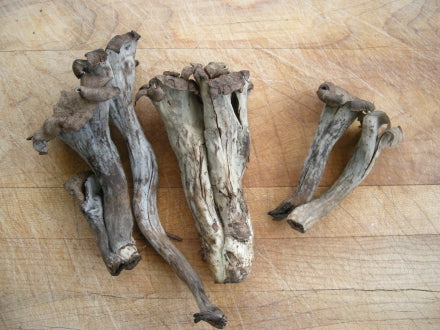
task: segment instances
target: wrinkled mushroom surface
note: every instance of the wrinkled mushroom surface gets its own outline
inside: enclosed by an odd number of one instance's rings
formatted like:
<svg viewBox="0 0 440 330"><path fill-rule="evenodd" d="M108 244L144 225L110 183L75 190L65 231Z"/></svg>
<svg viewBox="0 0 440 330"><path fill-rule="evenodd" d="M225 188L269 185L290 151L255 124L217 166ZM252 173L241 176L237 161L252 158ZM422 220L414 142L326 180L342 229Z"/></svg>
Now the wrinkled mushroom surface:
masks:
<svg viewBox="0 0 440 330"><path fill-rule="evenodd" d="M91 167L102 190L103 226L99 227L101 231L98 236L102 238L98 243L107 268L112 275L118 275L122 269L132 269L140 259L132 237L133 220L126 178L120 160L116 147L110 137L110 133L108 124L110 99L121 92L119 88L106 86L113 78L106 54L101 48L86 54L87 60L75 60L72 68L75 74L80 80L80 87L71 92L62 91L59 101L55 107L53 115L46 120L41 128L28 138L33 140L34 149L42 154L47 153L47 141L57 137L77 152ZM85 202L79 199L81 205ZM105 243L108 247L101 247ZM101 237L107 235L106 239Z"/></svg>
<svg viewBox="0 0 440 330"><path fill-rule="evenodd" d="M335 144L351 124L358 118L361 122L364 115L374 110L374 105L367 101L359 99L340 87L330 82L325 82L318 87L317 94L319 99L325 103L314 138L307 157L303 166L298 185L291 195L282 202L278 207L273 210L268 212L275 220L283 220L296 207L310 201L319 185L326 164L331 151Z"/></svg>
<svg viewBox="0 0 440 330"><path fill-rule="evenodd" d="M361 136L357 144L354 152L350 160L347 164L343 172L334 184L318 198L297 207L287 216L287 221L293 228L302 232L306 231L317 221L328 213L344 199L359 185L372 169L376 160L383 149L388 146L395 146L402 140L403 134L400 127L392 128L390 121L385 112L377 111L366 115L363 119ZM382 125L387 125L386 130L382 133L379 132Z"/></svg>
<svg viewBox="0 0 440 330"><path fill-rule="evenodd" d="M133 209L135 218L142 233L155 250L168 262L178 277L185 282L193 294L200 310L194 317L194 322L205 321L217 328L222 328L226 325L227 319L223 312L209 301L200 278L184 256L169 239L161 224L157 210L158 168L154 151L145 136L135 113L132 101L132 92L134 84L136 63L135 57L137 42L140 37L135 31L122 35L114 37L109 43L106 50L114 78L108 84L123 91L110 101L110 116L127 143L133 179Z"/></svg>
<svg viewBox="0 0 440 330"><path fill-rule="evenodd" d="M250 141L247 117L247 97L252 85L249 81L249 71L230 72L225 64L212 62L203 68L201 64L193 64L183 69L181 73L167 72L154 78L139 90L136 100L145 95L149 97L165 123L170 143L178 159L184 191L195 221L202 245L202 256L207 261L216 281L222 283L242 281L249 274L253 256L253 234L250 219L241 184L242 177L249 158L249 147Z"/></svg>

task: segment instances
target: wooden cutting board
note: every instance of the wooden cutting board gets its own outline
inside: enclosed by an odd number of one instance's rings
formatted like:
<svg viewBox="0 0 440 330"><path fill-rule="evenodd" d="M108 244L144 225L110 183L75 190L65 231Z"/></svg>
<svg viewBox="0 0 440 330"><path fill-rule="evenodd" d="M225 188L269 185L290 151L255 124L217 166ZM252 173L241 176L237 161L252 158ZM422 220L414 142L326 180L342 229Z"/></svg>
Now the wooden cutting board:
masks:
<svg viewBox="0 0 440 330"><path fill-rule="evenodd" d="M49 142L49 155L39 156L25 139L50 115L62 89L73 89L78 83L71 73L71 62L91 49L104 47L113 35L135 30L141 35L137 53L138 65L135 90L165 70L179 71L190 62L226 61L232 70L249 70L255 87L249 98L248 113L252 139L251 159L243 182L255 232L255 258L251 275L243 283L232 285L214 284L206 265L200 259L200 245L183 192L176 160L168 142L163 123L147 99L139 101L135 110L158 158L160 183L158 205L160 218L166 230L182 237L184 242L175 242L201 276L210 299L228 315L230 329L355 328L440 328L440 107L438 87L440 79L440 6L434 1L237 1L74 1L0 2L0 251L0 328L137 329L209 329L209 324L192 324L192 314L199 311L188 289L136 231L137 247L144 248L139 266L114 278L107 273L89 228L74 201L61 186L72 175L88 166L60 141ZM304 235L293 230L284 222L274 222L266 213L288 195L296 185L323 107L315 92L322 81L330 81L375 104L377 109L388 112L393 125L401 125L405 137L400 145L384 150L370 175L348 198ZM334 148L317 194L325 190L341 173L352 152L361 129L354 124ZM128 157L121 136L113 133L130 180Z"/></svg>

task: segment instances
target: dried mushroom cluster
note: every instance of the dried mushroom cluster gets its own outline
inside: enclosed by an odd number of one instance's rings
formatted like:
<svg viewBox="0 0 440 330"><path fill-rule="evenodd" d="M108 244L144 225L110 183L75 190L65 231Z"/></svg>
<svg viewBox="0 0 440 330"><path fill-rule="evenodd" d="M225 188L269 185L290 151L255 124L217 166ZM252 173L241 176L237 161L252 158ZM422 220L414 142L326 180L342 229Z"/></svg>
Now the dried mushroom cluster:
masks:
<svg viewBox="0 0 440 330"><path fill-rule="evenodd" d="M397 145L404 136L400 127L392 128L388 117L383 111L376 111L372 103L358 98L330 82L325 82L318 87L317 96L325 103L315 135L307 157L303 167L298 185L292 194L275 209L268 213L276 220L286 219L293 228L302 232L306 231L318 220L329 212L345 198L352 190L358 186L371 170L377 158L384 147ZM338 179L324 194L315 200L311 201L320 181L331 150L335 144L346 130L357 119L361 122L362 132L353 155ZM380 133L379 129L386 124L386 130Z"/></svg>
<svg viewBox="0 0 440 330"><path fill-rule="evenodd" d="M203 68L199 63L183 68L182 73L167 72L152 79L148 85L142 86L137 95L136 100L144 95L149 97L165 123L170 143L178 159L183 186L202 244L202 254L218 283L241 282L249 273L253 256L253 233L249 214L241 185L242 176L249 158L249 147L250 141L247 114L247 97L252 85L249 81L249 71L230 72L224 63L210 63Z"/></svg>
<svg viewBox="0 0 440 330"><path fill-rule="evenodd" d="M76 59L71 67L79 82L79 87L71 91L62 91L53 113L29 139L40 154L48 153L47 142L55 138L62 140L79 154L90 165L91 171L77 173L65 184L65 188L75 197L95 237L103 260L111 275L117 275L124 269L133 269L141 258L132 235L134 218L147 241L170 265L179 278L185 282L194 296L201 312L194 314L194 322L205 321L217 328L223 328L228 320L220 309L210 303L199 277L182 253L172 244L160 222L157 207L158 170L155 155L142 130L134 110L132 98L137 63L135 56L139 34L131 32L113 37L105 49L98 49L85 54L86 59ZM249 158L250 140L247 113L247 97L253 86L248 71L230 72L226 64L212 62L207 65L193 64L184 68L180 73L168 71L152 79L137 92L136 101L145 95L149 98L164 121L170 143L178 160L184 191L201 240L203 255L217 283L236 283L245 279L250 272L253 256L253 232L249 213L242 187L242 178ZM316 133L295 191L274 210L269 212L276 220L286 219L293 228L304 232L346 197L369 173L383 148L398 144L402 138L401 127L391 128L389 117L383 111L375 111L372 103L358 98L332 83L322 83L317 92L318 96L325 104ZM357 118L361 123L362 133L354 152L344 171L333 185L318 198L312 200L320 181L331 150L339 138ZM129 189L117 149L110 136L109 123L110 118L121 133L127 145L133 179L133 199L129 199Z"/></svg>
<svg viewBox="0 0 440 330"><path fill-rule="evenodd" d="M75 60L73 64L73 71L80 81L80 87L72 91L62 91L60 99L55 106L53 115L46 120L41 128L27 139L32 139L34 148L41 154L48 153L47 141L57 137L77 152L88 164L93 171L96 180L90 180L87 186L97 188L82 194L83 186L87 179L85 174L78 175L71 179L66 187L75 194L88 221L90 226L96 237L104 261L111 275L117 275L124 269L132 269L140 259L132 234L133 222L127 182L120 160L118 152L111 138L108 124L111 100L116 95L120 94L121 90L117 87L111 87L107 84L114 79L112 69L108 61L107 52L102 49L98 49L86 54L86 60Z"/></svg>
<svg viewBox="0 0 440 330"><path fill-rule="evenodd" d="M47 141L57 137L73 148L91 166L92 172L82 172L75 175L65 184L66 189L75 196L95 236L105 264L112 275L118 275L122 269L132 269L141 258L132 239L133 215L142 233L153 247L170 265L179 278L185 282L193 294L200 309L199 313L194 314L194 322L205 321L217 328L222 328L226 325L227 319L222 311L211 303L206 295L200 278L184 256L170 241L160 222L157 210L156 199L158 184L157 164L154 153L141 128L133 108L132 97L136 64L135 55L137 42L140 37L135 31L116 36L108 43L105 50L99 49L86 54L86 60L74 60L73 71L80 80L80 87L71 92L62 92L60 100L54 108L54 114L44 122L43 126L29 138L33 141L34 148L41 153L47 153ZM127 181L120 160L117 150L110 136L109 127L109 116L122 134L128 147L133 178L133 199L130 203Z"/></svg>

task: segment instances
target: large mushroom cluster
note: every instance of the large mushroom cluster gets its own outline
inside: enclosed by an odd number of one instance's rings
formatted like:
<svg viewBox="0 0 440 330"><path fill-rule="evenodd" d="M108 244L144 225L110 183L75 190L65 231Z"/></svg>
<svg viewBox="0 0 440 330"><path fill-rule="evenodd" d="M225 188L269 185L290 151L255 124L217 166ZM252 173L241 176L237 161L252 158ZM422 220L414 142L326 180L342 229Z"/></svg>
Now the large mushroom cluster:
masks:
<svg viewBox="0 0 440 330"><path fill-rule="evenodd" d="M223 312L209 301L200 278L184 256L170 240L160 221L157 206L158 170L154 152L143 132L135 112L132 99L137 61L135 55L139 35L133 31L114 37L104 48L85 53L86 58L73 61L72 69L80 86L70 91L62 91L53 113L29 139L40 154L48 153L48 141L58 138L78 153L90 167L90 171L77 173L65 184L65 188L75 197L94 235L104 263L111 275L118 275L123 270L133 269L141 259L132 235L134 222L151 245L190 289L200 310L194 317L194 322L205 321L217 328L223 328L228 321ZM207 263L217 283L237 283L245 279L250 272L253 256L253 230L242 186L242 178L249 158L250 140L247 112L247 98L253 87L249 71L231 72L225 63L212 62L207 65L192 64L177 72L167 71L153 78L136 93L136 102L144 95L149 98L163 120L171 146L177 158L184 190L201 242L202 256ZM369 173L383 148L398 144L403 137L401 127L393 128L385 112L376 110L373 104L354 96L329 81L320 85L316 94L325 105L296 189L276 208L268 213L276 220L286 219L292 228L304 232L345 198ZM361 123L362 131L352 156L341 175L327 191L317 198L313 199L333 146L357 118ZM119 154L110 134L109 120L115 124L127 145L133 180L132 200Z"/></svg>

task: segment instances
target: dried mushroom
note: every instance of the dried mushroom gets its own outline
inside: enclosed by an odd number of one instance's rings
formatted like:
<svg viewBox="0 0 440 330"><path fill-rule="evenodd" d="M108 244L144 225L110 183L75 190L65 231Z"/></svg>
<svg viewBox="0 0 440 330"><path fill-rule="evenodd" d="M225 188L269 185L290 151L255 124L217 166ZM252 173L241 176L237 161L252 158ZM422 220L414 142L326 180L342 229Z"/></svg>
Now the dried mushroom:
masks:
<svg viewBox="0 0 440 330"><path fill-rule="evenodd" d="M184 191L195 221L202 245L202 256L207 262L216 281L220 283L240 282L249 274L253 256L253 233L248 209L244 197L241 182L249 157L250 140L247 116L247 95L252 88L248 71L230 72L225 64L212 62L203 68L199 63L183 68L182 73L167 72L152 79L148 85L142 86L137 95L136 100L143 96L148 96L164 121L170 143L178 159Z"/></svg>
<svg viewBox="0 0 440 330"><path fill-rule="evenodd" d="M277 207L273 210L268 212L275 220L283 220L296 207L310 201L319 185L324 169L331 151L335 144L347 129L357 118L361 119L365 114L374 111L374 105L368 101L362 100L352 95L348 92L330 82L325 82L319 86L317 93L319 99L325 103L314 138L300 176L299 182L294 192Z"/></svg>
<svg viewBox="0 0 440 330"><path fill-rule="evenodd" d="M86 60L75 60L72 66L73 73L80 79L81 85L75 92L63 92L60 100L55 107L53 116L46 120L42 127L28 139L33 139L34 148L41 153L47 152L47 141L57 137L78 152L90 166L93 172L82 172L74 175L64 186L77 200L91 229L94 233L102 256L111 274L116 276L123 269L132 269L140 259L132 237L133 214L142 233L153 247L170 265L179 278L185 282L193 294L200 309L199 313L194 314L194 322L205 321L217 328L222 328L227 324L227 319L223 312L209 301L199 277L182 253L171 243L159 220L156 202L158 183L157 165L153 150L143 134L132 104L132 94L135 76L135 68L138 63L134 58L137 42L140 37L135 31L115 36L108 44L106 50L100 49L86 54ZM109 128L109 115L127 142L134 184L133 211L130 202L127 183L117 150L110 137Z"/></svg>
<svg viewBox="0 0 440 330"><path fill-rule="evenodd" d="M393 146L399 143L403 136L401 127L391 128L388 116L382 111L373 112L375 108L372 103L353 96L345 90L329 82L325 82L318 87L317 95L325 104L312 144L302 170L299 183L294 192L275 209L268 213L276 220L287 219L291 227L302 232L306 231L317 221L343 200L369 173L382 149L387 146ZM330 153L334 145L348 127L357 119L361 122L362 133L360 139L352 156L344 171L334 184L319 198L312 200L314 194L319 184ZM387 129L380 134L380 127L387 123Z"/></svg>
<svg viewBox="0 0 440 330"><path fill-rule="evenodd" d="M400 127L392 128L390 121L385 112L380 111L376 111L366 115L363 119L362 124L362 133L355 150L350 160L346 166L343 172L334 184L318 198L297 207L287 216L287 221L293 228L303 232L307 231L313 224L328 213L352 192L370 172L383 148L396 145L403 139L403 134ZM387 125L386 130L382 133L379 132L382 125Z"/></svg>
<svg viewBox="0 0 440 330"><path fill-rule="evenodd" d="M140 259L132 234L133 222L127 182L116 147L111 139L108 122L110 99L121 92L118 88L105 86L113 79L106 54L101 48L86 54L86 58L95 60L75 60L73 70L80 79L80 87L71 92L61 91L61 97L54 109L53 115L44 122L43 126L27 139L32 139L34 148L41 154L47 153L47 141L57 137L71 147L86 161L93 171L102 190L103 226L99 226L99 234L94 227L90 227L99 239L98 244L107 268L112 275L117 275L124 269L132 269ZM79 199L81 205L85 200Z"/></svg>

